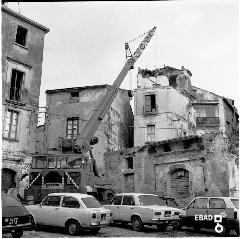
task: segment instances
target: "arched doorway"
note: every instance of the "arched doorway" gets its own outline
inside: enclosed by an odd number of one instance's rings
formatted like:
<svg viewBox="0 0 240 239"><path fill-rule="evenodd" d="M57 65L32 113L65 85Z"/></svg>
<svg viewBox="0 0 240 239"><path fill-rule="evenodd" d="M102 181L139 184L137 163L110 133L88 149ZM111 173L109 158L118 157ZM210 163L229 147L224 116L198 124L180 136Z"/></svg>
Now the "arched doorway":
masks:
<svg viewBox="0 0 240 239"><path fill-rule="evenodd" d="M13 170L7 168L3 168L2 171L2 191L6 193L7 193L8 189L13 188L17 187L16 186L15 180L16 172Z"/></svg>
<svg viewBox="0 0 240 239"><path fill-rule="evenodd" d="M172 172L171 173L171 193L174 198L178 201L179 205L185 205L187 202L190 195L189 185L189 172L185 169L179 168L181 169L177 169Z"/></svg>

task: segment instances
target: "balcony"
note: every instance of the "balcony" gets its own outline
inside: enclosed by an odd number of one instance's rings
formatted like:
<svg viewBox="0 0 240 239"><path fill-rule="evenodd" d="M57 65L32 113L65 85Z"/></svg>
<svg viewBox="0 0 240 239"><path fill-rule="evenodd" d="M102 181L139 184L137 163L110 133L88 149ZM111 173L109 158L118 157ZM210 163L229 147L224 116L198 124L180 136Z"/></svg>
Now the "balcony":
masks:
<svg viewBox="0 0 240 239"><path fill-rule="evenodd" d="M196 120L197 128L208 127L218 127L220 126L220 122L219 117L196 117Z"/></svg>

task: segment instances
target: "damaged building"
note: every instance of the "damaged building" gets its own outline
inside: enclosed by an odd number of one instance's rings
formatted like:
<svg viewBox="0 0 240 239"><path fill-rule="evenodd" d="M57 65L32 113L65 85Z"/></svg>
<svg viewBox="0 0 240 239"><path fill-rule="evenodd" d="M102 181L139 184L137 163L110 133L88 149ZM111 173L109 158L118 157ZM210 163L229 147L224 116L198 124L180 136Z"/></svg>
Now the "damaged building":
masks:
<svg viewBox="0 0 240 239"><path fill-rule="evenodd" d="M66 153L68 149L71 151L74 141L86 124L87 121L98 105L99 102L106 93L107 89L112 86L106 85L97 85L93 86L79 87L61 89L49 90L46 91L47 105L47 113L45 125L38 128L38 141L36 145L36 154L42 154L46 153L46 148L44 145L47 141L47 149L49 154L53 154ZM127 90L119 89L117 94L94 136L98 138L98 143L93 146L93 154L97 164L100 176L104 170L105 166L103 157L105 152L123 150L124 148L133 147L133 126L133 114L130 104L131 96L131 92Z"/></svg>
<svg viewBox="0 0 240 239"><path fill-rule="evenodd" d="M31 156L35 151L35 144L38 116L38 110L40 90L42 70L44 40L45 34L49 32L49 29L42 25L29 19L22 15L11 10L5 6L2 6L2 96L2 190L6 192L10 188L18 187L19 180L21 179L22 174L27 172L23 163L27 161L31 162Z"/></svg>
<svg viewBox="0 0 240 239"><path fill-rule="evenodd" d="M162 196L173 197L182 206L186 205L190 200L197 196L227 196L238 197L239 189L239 181L238 183L239 169L238 156L232 154L229 150L228 146L222 133L206 133L201 136L188 136L155 142L147 143L144 146L140 146L118 152L109 152L105 154L106 175L105 181L112 184L115 192L136 192L155 193Z"/></svg>
<svg viewBox="0 0 240 239"><path fill-rule="evenodd" d="M239 116L233 101L217 95L211 92L192 86L191 81L192 72L182 67L181 70L167 66L166 67L153 70L139 69L137 77L138 83L138 87L134 92L134 125L135 129L134 134L134 146L139 146L143 145L147 142L151 142L192 135L196 134L200 135L206 132L223 132L229 138L237 137L239 133Z"/></svg>
<svg viewBox="0 0 240 239"><path fill-rule="evenodd" d="M176 198L180 205L184 205L197 196L228 196L237 197L239 192L239 157L238 153L239 121L238 113L233 101L205 90L192 86L191 81L192 73L183 67L179 70L175 68L166 66L152 71L145 69L139 69L137 77L138 87L134 92L134 147L123 151L109 152L105 154L106 175L105 181L112 184L116 192L138 192L155 193Z"/></svg>

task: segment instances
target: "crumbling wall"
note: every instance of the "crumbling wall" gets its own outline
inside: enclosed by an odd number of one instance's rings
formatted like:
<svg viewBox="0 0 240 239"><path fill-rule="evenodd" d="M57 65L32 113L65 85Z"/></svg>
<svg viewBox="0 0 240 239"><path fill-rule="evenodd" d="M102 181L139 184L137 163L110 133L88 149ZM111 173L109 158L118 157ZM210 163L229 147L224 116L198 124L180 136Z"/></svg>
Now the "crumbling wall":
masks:
<svg viewBox="0 0 240 239"><path fill-rule="evenodd" d="M238 161L236 157L231 154L227 146L227 142L222 133L207 133L200 137L192 136L181 138L146 144L145 146L132 148L132 156L134 160L134 192L157 193L163 196L175 197L179 204L183 206L187 204L192 199L197 196L236 196L238 184ZM115 190L125 192L126 188L123 186L124 158L130 156L126 153L112 152L105 158L106 165L109 165L107 174L111 176L111 180L118 185ZM176 172L187 174L182 176L183 180L188 180L185 185L180 177L179 185L184 185L185 189L180 187L176 192L173 182L173 176Z"/></svg>

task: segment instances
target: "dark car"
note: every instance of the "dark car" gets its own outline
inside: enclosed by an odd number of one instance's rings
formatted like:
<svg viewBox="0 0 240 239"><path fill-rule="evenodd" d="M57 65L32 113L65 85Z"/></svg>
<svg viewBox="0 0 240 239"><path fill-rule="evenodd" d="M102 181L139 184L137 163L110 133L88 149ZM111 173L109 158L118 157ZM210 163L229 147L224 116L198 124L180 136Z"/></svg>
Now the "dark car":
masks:
<svg viewBox="0 0 240 239"><path fill-rule="evenodd" d="M32 217L25 207L13 196L8 195L4 193L1 194L2 206L2 233L11 233L13 237L17 237L18 238L22 236L23 234L23 230L32 230L33 228L33 219Z"/></svg>
<svg viewBox="0 0 240 239"><path fill-rule="evenodd" d="M181 221L180 219L180 224L179 228L182 226L189 226L193 227L195 231L199 231L202 228L209 228L215 229L216 233L225 236L229 234L231 230L235 230L236 234L239 235L239 199L228 197L195 197L184 209L182 215L180 215Z"/></svg>

